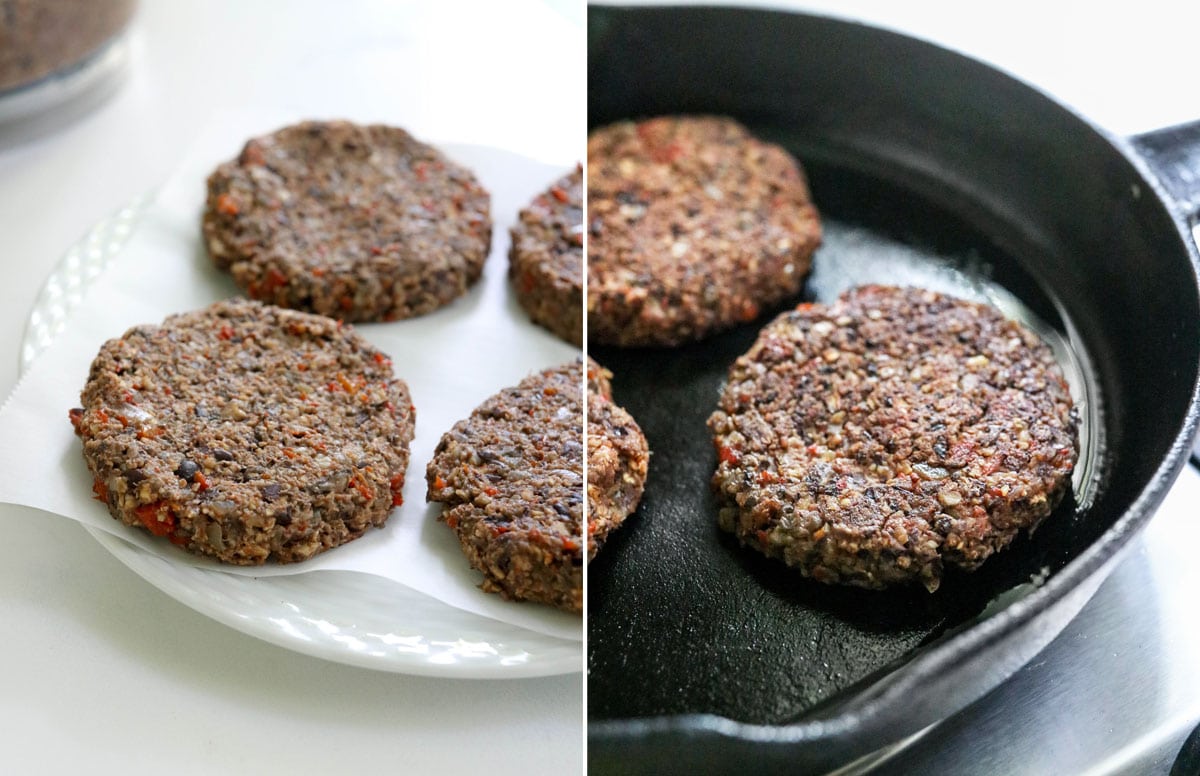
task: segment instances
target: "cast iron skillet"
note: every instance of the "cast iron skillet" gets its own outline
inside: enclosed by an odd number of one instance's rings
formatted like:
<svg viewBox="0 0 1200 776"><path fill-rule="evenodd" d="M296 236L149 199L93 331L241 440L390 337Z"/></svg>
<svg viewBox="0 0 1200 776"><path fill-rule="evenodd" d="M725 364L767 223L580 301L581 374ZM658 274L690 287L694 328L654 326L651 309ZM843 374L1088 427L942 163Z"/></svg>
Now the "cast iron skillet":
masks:
<svg viewBox="0 0 1200 776"><path fill-rule="evenodd" d="M668 113L728 113L792 151L804 164L831 238L817 256L821 275L836 278L844 253L878 282L906 282L908 258L1005 291L1074 346L1091 392L1085 421L1100 444L1090 476L1032 538L1021 539L974 574L949 574L934 596L917 589L882 593L821 586L745 549L718 531L708 481L716 462L705 425L730 362L747 349L766 318L737 330L678 350L591 349L615 374L616 398L642 423L654 454L644 504L589 567L589 762L592 772L824 772L915 733L986 693L1045 646L1083 606L1163 497L1186 459L1195 428L1200 331L1197 255L1186 224L1198 204L1176 170L1200 145L1200 129L1182 128L1128 141L1108 136L1050 98L982 64L929 44L863 25L804 15L730 8L589 8L589 124ZM825 295L812 281L803 298Z"/></svg>

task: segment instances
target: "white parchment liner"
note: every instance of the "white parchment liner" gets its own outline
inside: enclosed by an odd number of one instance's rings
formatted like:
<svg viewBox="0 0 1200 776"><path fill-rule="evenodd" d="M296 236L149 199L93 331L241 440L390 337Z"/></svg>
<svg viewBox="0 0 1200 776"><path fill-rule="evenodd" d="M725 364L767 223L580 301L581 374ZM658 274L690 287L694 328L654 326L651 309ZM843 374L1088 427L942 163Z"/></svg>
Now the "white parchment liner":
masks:
<svg viewBox="0 0 1200 776"><path fill-rule="evenodd" d="M581 640L581 618L538 605L508 602L476 588L482 576L468 566L452 531L435 519L441 506L426 506L424 471L442 434L490 395L536 371L574 359L579 351L534 325L514 301L506 276L509 230L520 208L567 170L501 150L475 146L440 145L448 156L472 169L492 195L493 241L482 279L471 292L439 311L413 320L354 327L393 359L395 374L409 384L416 409L416 431L403 501L383 528L301 564L238 569L197 558L143 532L120 525L92 495L91 480L66 414L78 401L91 361L102 343L136 324L160 322L168 314L198 308L240 293L229 277L215 269L204 251L199 225L207 175L217 164L236 155L247 137L263 134L300 117L243 113L222 115L202 130L186 159L160 191L113 265L91 284L60 338L41 354L0 411L0 501L29 506L115 534L145 550L173 561L251 577L306 573L316 570L352 570L380 575L434 597L451 606L562 639Z"/></svg>

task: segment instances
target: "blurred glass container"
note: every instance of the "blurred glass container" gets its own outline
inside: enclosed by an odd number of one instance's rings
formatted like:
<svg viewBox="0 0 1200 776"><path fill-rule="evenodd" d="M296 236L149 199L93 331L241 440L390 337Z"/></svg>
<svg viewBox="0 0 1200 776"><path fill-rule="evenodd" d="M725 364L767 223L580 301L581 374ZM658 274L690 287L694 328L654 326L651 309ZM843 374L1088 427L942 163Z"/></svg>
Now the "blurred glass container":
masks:
<svg viewBox="0 0 1200 776"><path fill-rule="evenodd" d="M54 108L107 91L119 78L128 57L127 29L136 7L136 0L0 0L0 124L26 119Z"/></svg>

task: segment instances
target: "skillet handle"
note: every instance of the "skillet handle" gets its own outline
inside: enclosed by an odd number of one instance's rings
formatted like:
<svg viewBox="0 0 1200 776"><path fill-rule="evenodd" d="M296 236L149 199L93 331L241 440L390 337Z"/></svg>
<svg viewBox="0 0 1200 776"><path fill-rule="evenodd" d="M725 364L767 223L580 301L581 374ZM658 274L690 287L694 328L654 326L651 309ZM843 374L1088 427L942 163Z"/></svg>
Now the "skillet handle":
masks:
<svg viewBox="0 0 1200 776"><path fill-rule="evenodd" d="M1131 138L1132 144L1164 185L1168 193L1185 217L1192 232L1193 241L1200 247L1200 120L1176 126L1156 130ZM1192 448L1192 464L1200 468L1200 437Z"/></svg>
<svg viewBox="0 0 1200 776"><path fill-rule="evenodd" d="M1200 120L1153 131L1130 138L1134 147L1150 166L1189 221L1194 226L1200 213Z"/></svg>

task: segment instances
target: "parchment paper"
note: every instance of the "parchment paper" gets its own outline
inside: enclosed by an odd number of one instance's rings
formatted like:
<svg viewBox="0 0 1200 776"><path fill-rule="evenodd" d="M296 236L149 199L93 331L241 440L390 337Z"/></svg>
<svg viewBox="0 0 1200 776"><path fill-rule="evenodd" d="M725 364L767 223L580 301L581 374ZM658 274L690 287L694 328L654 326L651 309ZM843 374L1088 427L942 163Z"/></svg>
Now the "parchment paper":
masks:
<svg viewBox="0 0 1200 776"><path fill-rule="evenodd" d="M242 294L229 278L215 269L204 250L199 227L207 174L219 163L237 154L245 140L305 117L262 113L222 114L201 130L188 156L161 190L113 265L94 281L58 340L40 356L0 410L0 501L28 506L110 532L171 561L255 577L332 569L361 571L383 576L471 612L559 638L581 640L581 618L534 604L509 602L477 589L481 576L468 565L451 530L435 520L441 506L426 506L424 471L442 434L490 395L536 371L574 359L579 351L532 324L513 298L506 278L509 231L519 209L566 170L495 148L433 144L473 171L492 195L493 241L482 279L472 291L438 312L408 321L356 325L357 331L393 358L395 374L409 384L416 409L416 430L402 507L396 509L383 529L373 529L360 539L299 564L242 569L197 558L143 532L121 525L92 497L91 480L66 413L78 403L90 362L104 341L139 323L158 323L168 314L202 307L220 299Z"/></svg>

